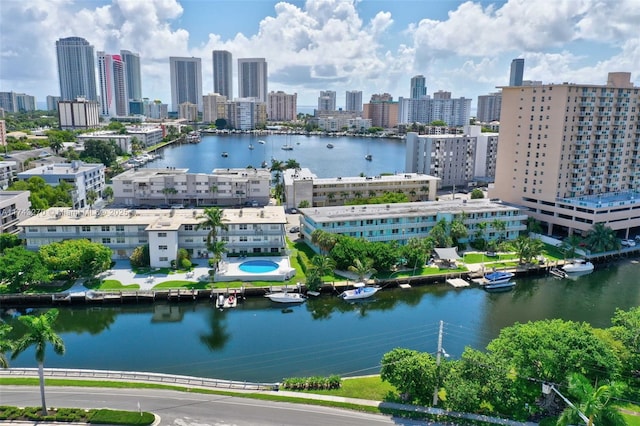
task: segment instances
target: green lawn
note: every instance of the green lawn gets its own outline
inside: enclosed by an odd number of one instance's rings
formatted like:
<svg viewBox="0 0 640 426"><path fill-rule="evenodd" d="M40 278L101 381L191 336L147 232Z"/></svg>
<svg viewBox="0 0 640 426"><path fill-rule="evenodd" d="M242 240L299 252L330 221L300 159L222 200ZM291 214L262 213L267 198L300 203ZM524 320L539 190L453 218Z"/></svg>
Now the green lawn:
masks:
<svg viewBox="0 0 640 426"><path fill-rule="evenodd" d="M116 280L108 279L110 280L103 280L98 287L91 287L95 290L135 290L140 289L140 285L136 284L123 285L120 281Z"/></svg>
<svg viewBox="0 0 640 426"><path fill-rule="evenodd" d="M321 394L380 401L390 400L395 400L397 393L395 387L387 382L381 380L379 375L373 376L355 378L347 378L342 380L341 388L332 390L319 390L309 391L309 393Z"/></svg>
<svg viewBox="0 0 640 426"><path fill-rule="evenodd" d="M170 281L166 281L158 284L153 287L154 290L167 289L178 289L182 288L191 289L205 289L209 288L209 282L198 282L183 280L172 280Z"/></svg>

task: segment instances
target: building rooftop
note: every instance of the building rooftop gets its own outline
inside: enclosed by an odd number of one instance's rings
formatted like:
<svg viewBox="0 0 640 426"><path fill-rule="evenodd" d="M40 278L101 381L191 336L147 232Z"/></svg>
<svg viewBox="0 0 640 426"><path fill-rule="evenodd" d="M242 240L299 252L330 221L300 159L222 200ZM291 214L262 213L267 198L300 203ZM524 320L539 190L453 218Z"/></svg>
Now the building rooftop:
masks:
<svg viewBox="0 0 640 426"><path fill-rule="evenodd" d="M24 171L18 174L18 176L33 175L62 175L69 174L73 175L81 173L96 170L94 169L104 168L104 164L84 163L78 160L77 162L52 164L38 167Z"/></svg>
<svg viewBox="0 0 640 426"><path fill-rule="evenodd" d="M611 193L607 193L570 198L559 198L558 202L585 207L596 208L622 206L640 203L640 192L630 191L618 191Z"/></svg>
<svg viewBox="0 0 640 426"><path fill-rule="evenodd" d="M298 209L303 215L308 216L316 222L324 222L335 221L340 219L351 220L355 218L359 220L374 219L384 216L393 217L402 216L406 217L415 216L424 216L438 214L455 214L463 212L467 214L491 211L519 210L518 208L495 202L488 199L466 200L460 200L383 204L377 204L350 206L342 206L307 208Z"/></svg>
<svg viewBox="0 0 640 426"><path fill-rule="evenodd" d="M413 173L399 173L401 174L389 175L365 176L335 177L314 179L314 183L324 185L342 183L364 183L372 181L387 182L398 182L408 180L422 180L427 181L436 180L440 180L440 178L425 174Z"/></svg>
<svg viewBox="0 0 640 426"><path fill-rule="evenodd" d="M204 213L204 209L162 209L144 210L122 209L89 209L77 210L69 208L51 208L25 220L21 225L25 227L32 226L116 225L135 225L144 226L149 230L157 230L161 229L170 230L178 229L181 225L188 224L196 225L204 221L200 216ZM261 208L223 209L223 219L224 223L245 224L254 224L258 223L271 224L287 224L286 215L282 206L266 206Z"/></svg>

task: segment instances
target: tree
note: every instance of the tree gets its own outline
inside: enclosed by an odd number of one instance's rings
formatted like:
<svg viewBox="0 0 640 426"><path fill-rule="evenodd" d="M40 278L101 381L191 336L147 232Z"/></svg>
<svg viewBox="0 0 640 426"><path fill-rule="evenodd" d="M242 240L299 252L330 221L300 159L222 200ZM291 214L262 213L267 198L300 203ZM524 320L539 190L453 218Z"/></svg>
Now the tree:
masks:
<svg viewBox="0 0 640 426"><path fill-rule="evenodd" d="M285 164L284 168L287 169L299 169L300 167L300 163L294 159L288 159Z"/></svg>
<svg viewBox="0 0 640 426"><path fill-rule="evenodd" d="M310 207L310 204L308 200L303 200L299 203L298 208L306 208Z"/></svg>
<svg viewBox="0 0 640 426"><path fill-rule="evenodd" d="M315 245L319 247L322 253L329 253L337 242L337 236L331 233L317 229L312 232L311 237L311 242Z"/></svg>
<svg viewBox="0 0 640 426"><path fill-rule="evenodd" d="M171 187L166 187L162 189L162 192L165 198L165 204L168 204L168 198L170 195L174 195L178 193L178 192L175 188Z"/></svg>
<svg viewBox="0 0 640 426"><path fill-rule="evenodd" d="M377 272L375 268L373 268L373 262L370 258L366 258L363 263L360 259L356 258L353 262L353 265L349 266L348 270L356 274L359 282L363 282L372 274Z"/></svg>
<svg viewBox="0 0 640 426"><path fill-rule="evenodd" d="M0 254L4 253L5 250L14 247L21 246L22 241L17 235L13 234L5 233L0 233Z"/></svg>
<svg viewBox="0 0 640 426"><path fill-rule="evenodd" d="M98 195L95 190L88 190L86 194L86 200L89 205L91 209L97 200L98 196Z"/></svg>
<svg viewBox="0 0 640 426"><path fill-rule="evenodd" d="M114 194L113 188L110 186L105 186L104 190L103 191L103 197L109 202L113 200Z"/></svg>
<svg viewBox="0 0 640 426"><path fill-rule="evenodd" d="M56 320L58 316L58 309L52 309L38 316L24 315L18 318L27 328L26 333L16 341L12 356L13 360L21 353L31 346L35 346L35 356L38 363L38 372L39 376L42 405L42 416L48 415L45 400L45 390L44 373L43 368L46 348L47 344L52 344L55 354L63 355L65 351L65 347L62 339L53 329L53 324Z"/></svg>
<svg viewBox="0 0 640 426"><path fill-rule="evenodd" d="M135 268L146 267L150 266L150 257L149 248L148 244L143 246L139 246L135 248L130 257L130 262L132 267Z"/></svg>
<svg viewBox="0 0 640 426"><path fill-rule="evenodd" d="M78 239L76 240L66 240L46 245L40 247L39 252L44 263L50 271L55 272L64 271L70 277L92 277L109 269L111 262L112 250L100 243L94 243L86 239Z"/></svg>
<svg viewBox="0 0 640 426"><path fill-rule="evenodd" d="M640 306L626 311L617 309L612 319L612 326L609 330L614 337L621 343L621 349L624 351L621 357L627 374L640 377Z"/></svg>
<svg viewBox="0 0 640 426"><path fill-rule="evenodd" d="M209 229L206 241L207 247L210 247L217 239L217 229L228 230L228 225L223 222L227 219L222 218L224 213L222 209L215 207L204 208L204 213L196 218L201 219L205 219L196 226L196 231L202 228Z"/></svg>
<svg viewBox="0 0 640 426"><path fill-rule="evenodd" d="M12 329L12 327L4 323L0 323L0 368L8 368L8 361L5 354L13 349L13 343L8 337L8 336Z"/></svg>
<svg viewBox="0 0 640 426"><path fill-rule="evenodd" d="M421 197L423 201L428 197L429 189L429 187L425 185L423 185L422 187L421 185L420 191L422 195Z"/></svg>
<svg viewBox="0 0 640 426"><path fill-rule="evenodd" d="M571 234L561 242L560 248L564 253L565 259L570 259L576 257L576 253L580 246L583 242L582 238L575 234Z"/></svg>
<svg viewBox="0 0 640 426"><path fill-rule="evenodd" d="M495 219L495 220L491 222L491 225L497 235L497 237L498 241L502 241L504 237L503 234L506 230L506 224L505 222L498 219Z"/></svg>
<svg viewBox="0 0 640 426"><path fill-rule="evenodd" d="M589 248L592 252L598 253L608 251L619 250L621 246L620 242L616 236L615 231L601 223L596 223L588 233L586 237L586 241Z"/></svg>
<svg viewBox="0 0 640 426"><path fill-rule="evenodd" d="M218 129L223 129L227 128L227 120L222 118L218 118L215 122L215 127Z"/></svg>
<svg viewBox="0 0 640 426"><path fill-rule="evenodd" d="M472 190L470 195L470 199L482 199L484 198L484 194L482 190L478 188L476 188Z"/></svg>
<svg viewBox="0 0 640 426"><path fill-rule="evenodd" d="M532 259L536 258L542 254L544 248L544 244L538 239L531 238L524 235L520 235L513 243L514 248L519 257L519 263L530 263Z"/></svg>
<svg viewBox="0 0 640 426"><path fill-rule="evenodd" d="M322 286L323 282L322 277L331 273L335 267L335 262L329 256L315 255L311 260L311 264L307 271L307 281L306 283L309 290L314 291L318 290Z"/></svg>
<svg viewBox="0 0 640 426"><path fill-rule="evenodd" d="M44 265L39 254L28 250L21 246L5 249L3 256L0 256L0 282L6 282L8 286L8 290L13 293L21 292L25 290L32 284L40 283L49 279L47 269Z"/></svg>
<svg viewBox="0 0 640 426"><path fill-rule="evenodd" d="M429 354L407 349L396 348L384 355L381 362L381 379L386 381L395 386L398 391L404 395L405 399L415 402L422 405L429 405L433 394L433 390L437 384L437 368L435 359Z"/></svg>
<svg viewBox="0 0 640 426"><path fill-rule="evenodd" d="M90 139L84 142L84 150L81 154L81 158L85 160L92 159L96 159L106 166L109 166L117 160L117 156L120 150L113 140L107 141Z"/></svg>
<svg viewBox="0 0 640 426"><path fill-rule="evenodd" d="M557 426L563 426L571 424L580 424L582 419L578 413L581 413L588 418L588 426L596 425L621 426L626 425L626 421L619 411L613 405L614 399L622 394L622 388L621 384L614 382L607 383L596 388L594 388L586 377L578 373L572 373L568 378L568 394L578 400L572 406L568 406L561 414L557 422Z"/></svg>

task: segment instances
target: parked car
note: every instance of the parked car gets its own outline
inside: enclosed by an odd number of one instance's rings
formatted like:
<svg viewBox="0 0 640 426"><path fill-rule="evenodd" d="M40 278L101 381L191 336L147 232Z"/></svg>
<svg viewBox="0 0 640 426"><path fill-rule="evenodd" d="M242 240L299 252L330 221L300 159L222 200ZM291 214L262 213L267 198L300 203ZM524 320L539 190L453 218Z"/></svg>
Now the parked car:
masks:
<svg viewBox="0 0 640 426"><path fill-rule="evenodd" d="M636 241L633 239L623 239L621 240L621 244L622 246L631 247L635 247L636 245Z"/></svg>
<svg viewBox="0 0 640 426"><path fill-rule="evenodd" d="M295 227L290 228L289 232L292 233L296 233L300 232L300 228L297 226L293 226Z"/></svg>

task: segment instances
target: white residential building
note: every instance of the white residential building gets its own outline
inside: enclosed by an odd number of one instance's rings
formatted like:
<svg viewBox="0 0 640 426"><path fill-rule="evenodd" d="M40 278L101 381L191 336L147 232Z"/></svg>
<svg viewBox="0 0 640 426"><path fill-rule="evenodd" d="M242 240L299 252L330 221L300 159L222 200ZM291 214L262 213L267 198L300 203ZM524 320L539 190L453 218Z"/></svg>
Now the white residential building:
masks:
<svg viewBox="0 0 640 426"><path fill-rule="evenodd" d="M63 100L58 103L58 111L60 126L61 130L90 129L100 127L99 105L97 101L91 101L84 98L79 98L71 101Z"/></svg>
<svg viewBox="0 0 640 426"><path fill-rule="evenodd" d="M320 252L319 248L313 244L311 235L316 229L334 234L350 236L356 238L363 238L371 242L397 242L402 246L414 238L425 239L440 220L450 222L455 219L461 219L466 226L471 240L478 232L483 232L483 238L490 240L501 238L515 239L521 231L526 229L527 216L518 208L494 202L487 199L453 200L448 201L366 205L307 208L300 209L300 231L307 242L316 252ZM490 226L483 229L481 224L492 223L497 220L505 223L505 231L499 231Z"/></svg>
<svg viewBox="0 0 640 426"><path fill-rule="evenodd" d="M153 205L172 205L197 206L208 205L212 206L265 205L269 203L271 174L268 170L260 169L215 169L212 174L196 173L188 173L188 169L155 169L143 168L136 170L129 170L113 178L114 203L130 206Z"/></svg>
<svg viewBox="0 0 640 426"><path fill-rule="evenodd" d="M19 231L19 223L24 220L30 217L36 213L29 210L31 205L29 200L30 192L28 191L0 191L0 233L4 233L17 234Z"/></svg>
<svg viewBox="0 0 640 426"><path fill-rule="evenodd" d="M73 203L73 207L77 209L88 207L86 197L88 191L94 191L101 198L105 183L105 166L101 164L84 163L80 161L74 161L70 163L61 163L38 167L21 172L17 176L19 180L27 180L31 177L36 176L41 177L49 185L56 186L61 182L66 182L74 186L71 192Z"/></svg>
<svg viewBox="0 0 640 426"><path fill-rule="evenodd" d="M390 175L341 177L329 178L318 178L307 168L300 169L288 169L283 172L283 176L286 208L298 208L303 201L312 206L330 206L343 205L347 200L380 196L388 192L397 192L402 191L411 201L426 200L435 200L436 195L438 178L428 175L412 173Z"/></svg>
<svg viewBox="0 0 640 426"><path fill-rule="evenodd" d="M210 257L206 247L207 236L211 229L204 227L197 229L199 224L204 221L202 217L204 210L200 209L131 210L124 209L78 210L64 209L50 209L41 214L26 219L21 225L23 229L22 237L26 239L26 247L30 250L37 250L44 245L68 239L86 238L93 242L101 243L113 250L113 259L128 259L136 247L148 244L152 267L168 267L177 256L178 249L183 248L190 252L193 259ZM223 209L223 221L229 230L217 230L218 239L226 243L226 252L228 256L254 254L281 256L286 255L285 232L286 218L283 207L278 206L266 206L262 208Z"/></svg>
<svg viewBox="0 0 640 426"><path fill-rule="evenodd" d="M269 120L274 121L294 121L297 117L297 93L292 94L288 94L282 91L275 92L271 91L268 95L267 108L267 115Z"/></svg>
<svg viewBox="0 0 640 426"><path fill-rule="evenodd" d="M16 179L16 175L17 165L16 161L0 161L0 190L4 190Z"/></svg>
<svg viewBox="0 0 640 426"><path fill-rule="evenodd" d="M439 187L465 187L474 180L476 144L476 137L465 135L421 135L411 132L406 134L406 155L405 170L409 172L427 174L441 179Z"/></svg>
<svg viewBox="0 0 640 426"><path fill-rule="evenodd" d="M240 130L253 130L260 124L265 124L267 119L266 108L266 104L258 101L254 98L239 98L237 99L226 103L228 124L233 128Z"/></svg>
<svg viewBox="0 0 640 426"><path fill-rule="evenodd" d="M183 119L189 122L195 122L199 121L198 118L198 105L188 102L183 103L179 104L179 108L178 115L179 119Z"/></svg>
<svg viewBox="0 0 640 426"><path fill-rule="evenodd" d="M318 100L318 111L336 111L336 92L328 90L326 91L321 91Z"/></svg>
<svg viewBox="0 0 640 426"><path fill-rule="evenodd" d="M203 96L203 117L202 121L206 123L215 123L216 120L220 119L226 119L226 107L227 97L216 93L212 93Z"/></svg>

